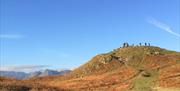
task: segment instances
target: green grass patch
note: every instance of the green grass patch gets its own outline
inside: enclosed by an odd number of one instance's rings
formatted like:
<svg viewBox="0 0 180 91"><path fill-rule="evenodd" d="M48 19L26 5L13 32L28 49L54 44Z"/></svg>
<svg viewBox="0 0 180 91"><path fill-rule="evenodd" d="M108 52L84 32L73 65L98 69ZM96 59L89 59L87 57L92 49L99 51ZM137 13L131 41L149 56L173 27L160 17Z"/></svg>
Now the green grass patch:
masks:
<svg viewBox="0 0 180 91"><path fill-rule="evenodd" d="M150 71L149 73L152 75L149 77L144 77L140 75L134 79L133 84L134 82L134 86L132 90L130 91L152 91L153 87L155 87L155 85L156 85L154 81L157 79L158 75L158 71Z"/></svg>
<svg viewBox="0 0 180 91"><path fill-rule="evenodd" d="M180 60L176 60L176 63L180 64Z"/></svg>

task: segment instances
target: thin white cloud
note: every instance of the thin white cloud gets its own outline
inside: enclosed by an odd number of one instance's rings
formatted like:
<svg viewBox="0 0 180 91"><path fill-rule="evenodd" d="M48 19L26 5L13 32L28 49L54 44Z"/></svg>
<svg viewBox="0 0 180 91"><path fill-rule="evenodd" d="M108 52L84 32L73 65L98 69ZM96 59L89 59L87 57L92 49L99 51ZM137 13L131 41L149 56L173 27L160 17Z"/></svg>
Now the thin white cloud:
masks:
<svg viewBox="0 0 180 91"><path fill-rule="evenodd" d="M0 66L0 71L17 71L30 72L39 70L49 67L49 65L0 65L1 67Z"/></svg>
<svg viewBox="0 0 180 91"><path fill-rule="evenodd" d="M0 39L19 39L24 37L22 35L14 34L0 34Z"/></svg>
<svg viewBox="0 0 180 91"><path fill-rule="evenodd" d="M161 22L153 18L148 18L147 21L151 24L152 24L157 27L175 36L180 37L180 34L173 32L173 29L169 26L168 25Z"/></svg>

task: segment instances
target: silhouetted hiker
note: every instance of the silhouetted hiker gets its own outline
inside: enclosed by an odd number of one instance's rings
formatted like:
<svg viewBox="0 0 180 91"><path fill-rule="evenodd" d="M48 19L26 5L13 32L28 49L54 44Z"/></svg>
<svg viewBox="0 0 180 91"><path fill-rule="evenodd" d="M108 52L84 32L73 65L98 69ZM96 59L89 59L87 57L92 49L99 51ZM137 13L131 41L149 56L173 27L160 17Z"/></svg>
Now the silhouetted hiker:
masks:
<svg viewBox="0 0 180 91"><path fill-rule="evenodd" d="M126 43L123 43L123 47L127 46L126 45Z"/></svg>
<svg viewBox="0 0 180 91"><path fill-rule="evenodd" d="M140 46L143 44L139 43Z"/></svg>
<svg viewBox="0 0 180 91"><path fill-rule="evenodd" d="M126 42L126 46L129 47L129 44L127 43Z"/></svg>
<svg viewBox="0 0 180 91"><path fill-rule="evenodd" d="M145 43L145 46L147 46L147 43Z"/></svg>
<svg viewBox="0 0 180 91"><path fill-rule="evenodd" d="M123 47L128 47L129 45L127 42L125 43L123 43Z"/></svg>
<svg viewBox="0 0 180 91"><path fill-rule="evenodd" d="M149 42L148 45L149 46L151 46Z"/></svg>

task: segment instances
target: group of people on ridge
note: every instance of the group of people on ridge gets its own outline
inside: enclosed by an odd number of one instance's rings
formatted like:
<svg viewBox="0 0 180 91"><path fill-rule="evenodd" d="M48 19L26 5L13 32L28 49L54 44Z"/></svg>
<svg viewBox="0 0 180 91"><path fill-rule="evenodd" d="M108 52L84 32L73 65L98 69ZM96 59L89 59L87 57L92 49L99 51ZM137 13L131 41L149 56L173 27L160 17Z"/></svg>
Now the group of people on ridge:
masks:
<svg viewBox="0 0 180 91"><path fill-rule="evenodd" d="M152 46L149 44L151 43L144 43L144 45L142 43L138 43L140 44L136 46ZM126 42L127 43L123 43L123 47L135 46L133 45L135 44L130 45Z"/></svg>

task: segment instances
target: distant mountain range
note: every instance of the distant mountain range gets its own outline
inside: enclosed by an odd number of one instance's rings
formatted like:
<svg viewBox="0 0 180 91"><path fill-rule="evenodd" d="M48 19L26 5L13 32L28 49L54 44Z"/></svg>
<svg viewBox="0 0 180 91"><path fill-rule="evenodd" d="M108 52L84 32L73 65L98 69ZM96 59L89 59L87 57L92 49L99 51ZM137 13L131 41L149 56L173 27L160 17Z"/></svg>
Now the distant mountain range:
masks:
<svg viewBox="0 0 180 91"><path fill-rule="evenodd" d="M35 77L39 77L50 76L59 75L63 75L68 73L72 71L70 70L62 70L60 71L47 69L42 71L37 71L28 73L22 72L8 71L0 71L0 76L3 77L7 77L19 79L23 79Z"/></svg>

